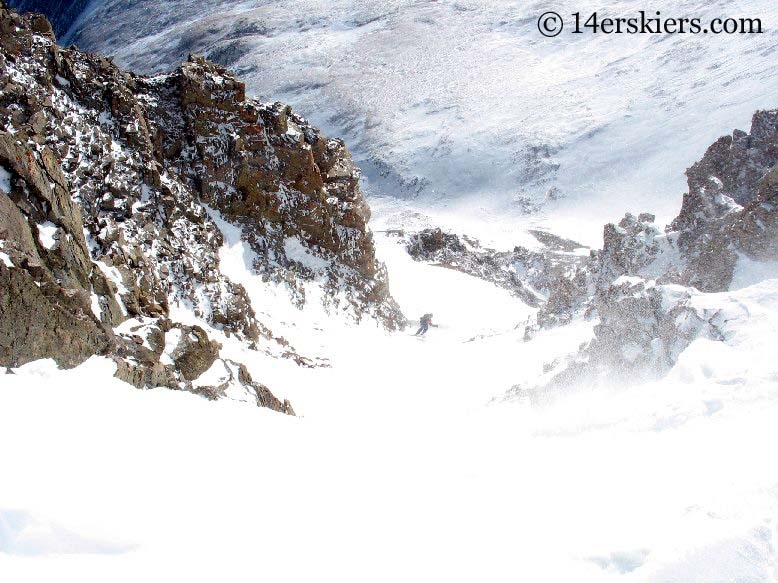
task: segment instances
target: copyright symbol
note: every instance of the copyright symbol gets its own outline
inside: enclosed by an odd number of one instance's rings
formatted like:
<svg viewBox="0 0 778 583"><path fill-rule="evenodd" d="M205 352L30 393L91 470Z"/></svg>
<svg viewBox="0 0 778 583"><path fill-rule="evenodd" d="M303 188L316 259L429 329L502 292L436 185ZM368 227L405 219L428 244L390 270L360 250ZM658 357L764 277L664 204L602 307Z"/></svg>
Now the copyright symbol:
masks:
<svg viewBox="0 0 778 583"><path fill-rule="evenodd" d="M537 25L539 31L543 36L550 37L554 37L560 34L563 28L563 21L561 16L555 12L550 11L543 14L538 18Z"/></svg>

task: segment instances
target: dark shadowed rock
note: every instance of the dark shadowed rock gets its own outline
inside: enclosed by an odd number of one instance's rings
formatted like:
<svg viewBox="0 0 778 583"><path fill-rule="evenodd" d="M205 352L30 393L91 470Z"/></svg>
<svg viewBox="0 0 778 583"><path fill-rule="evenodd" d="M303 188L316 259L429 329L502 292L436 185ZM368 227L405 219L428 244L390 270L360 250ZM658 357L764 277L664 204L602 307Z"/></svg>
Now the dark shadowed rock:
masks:
<svg viewBox="0 0 778 583"><path fill-rule="evenodd" d="M76 366L94 354L108 354L113 348L112 333L101 326L90 310L89 297L86 292L62 287L50 279L44 271L38 271L40 278L36 279L33 274L37 271L10 267L0 261L0 361L5 366L18 366L39 358L52 358L63 367Z"/></svg>
<svg viewBox="0 0 778 583"><path fill-rule="evenodd" d="M174 362L176 369L180 371L183 378L189 381L196 379L212 366L218 356L221 346L216 342L209 339L207 333L201 327L195 326L193 327L183 327L181 338L171 356Z"/></svg>
<svg viewBox="0 0 778 583"><path fill-rule="evenodd" d="M758 199L761 191L763 197L769 198L769 185L762 185L768 179L768 173L778 162L778 110L755 112L750 133L737 130L730 136L722 137L708 149L704 157L687 171L689 190L684 196L681 211L668 229L678 232L678 245L688 265L681 279L685 284L694 286L704 291L723 291L729 287L739 251L761 259L778 258L770 243L775 238L775 206Z"/></svg>
<svg viewBox="0 0 778 583"><path fill-rule="evenodd" d="M732 226L730 232L737 248L756 259L766 261L778 259L778 166L774 166L761 181L755 200L748 204L739 215Z"/></svg>
<svg viewBox="0 0 778 583"><path fill-rule="evenodd" d="M44 14L52 24L48 29L50 32L53 25L54 32L59 36L65 35L87 6L91 0L8 0L7 5L22 12L31 12Z"/></svg>

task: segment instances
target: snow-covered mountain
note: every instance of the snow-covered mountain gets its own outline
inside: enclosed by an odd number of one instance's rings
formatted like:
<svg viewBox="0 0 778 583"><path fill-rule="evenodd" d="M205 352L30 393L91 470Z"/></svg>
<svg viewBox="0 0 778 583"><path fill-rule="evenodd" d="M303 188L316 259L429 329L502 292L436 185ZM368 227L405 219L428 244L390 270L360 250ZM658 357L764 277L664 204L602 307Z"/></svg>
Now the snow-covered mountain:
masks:
<svg viewBox="0 0 778 583"><path fill-rule="evenodd" d="M753 111L775 107L778 77L774 64L778 30L769 24L778 18L773 0L704 2L659 0L648 6L635 0L606 4L584 0L518 2L489 0L322 2L306 0L224 2L220 0L127 3L119 0L105 0L68 38L85 49L115 56L117 63L144 72L169 71L191 52L201 53L238 71L252 94L289 103L327 131L346 139L366 177L378 225L403 226L414 220L424 226L447 226L509 249L518 242L528 221L593 246L599 245L602 221L652 211L663 224L676 215L684 187L683 172L713 140L736 127L746 129ZM763 35L653 35L563 34L547 40L537 32L536 17L551 9L569 18L573 12L611 17L629 16L648 9L670 17L760 17L765 22Z"/></svg>
<svg viewBox="0 0 778 583"><path fill-rule="evenodd" d="M778 411L778 110L772 102L774 38L683 40L536 39L529 34L536 8L494 3L429 3L205 2L92 2L67 37L100 46L146 70L167 69L154 77L127 72L105 57L57 47L46 19L9 12L0 0L0 367L0 539L0 577L18 583L49 581L492 581L715 583L778 581L778 466L773 463ZM302 115L312 115L355 142L380 225L395 227L370 233L368 207L346 142L326 136ZM190 49L233 64L254 79L309 110L256 100L241 79ZM416 338L404 318L431 312L434 328ZM632 199L659 213L623 213ZM565 196L540 204L553 186ZM714 13L691 2L683 11ZM628 2L606 10L633 10Z"/></svg>

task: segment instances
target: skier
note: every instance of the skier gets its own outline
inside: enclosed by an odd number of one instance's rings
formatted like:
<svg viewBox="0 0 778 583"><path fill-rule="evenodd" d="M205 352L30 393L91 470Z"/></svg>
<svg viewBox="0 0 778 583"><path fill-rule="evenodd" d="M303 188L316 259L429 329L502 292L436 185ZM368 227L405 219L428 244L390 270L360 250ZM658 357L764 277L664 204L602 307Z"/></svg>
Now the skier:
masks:
<svg viewBox="0 0 778 583"><path fill-rule="evenodd" d="M437 327L438 326L432 323L433 314L429 313L423 315L420 319L420 327L414 335L415 336L423 336L428 330L429 326Z"/></svg>

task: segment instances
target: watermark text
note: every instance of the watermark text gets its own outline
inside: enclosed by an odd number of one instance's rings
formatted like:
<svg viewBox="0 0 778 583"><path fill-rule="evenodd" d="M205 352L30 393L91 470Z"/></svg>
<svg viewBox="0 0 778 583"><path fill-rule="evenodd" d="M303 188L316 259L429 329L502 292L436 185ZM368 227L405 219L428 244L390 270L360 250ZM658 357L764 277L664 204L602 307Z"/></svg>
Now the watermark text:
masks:
<svg viewBox="0 0 778 583"><path fill-rule="evenodd" d="M542 14L537 21L537 30L545 37L556 37L566 28L572 34L683 34L763 34L762 19L753 17L719 17L708 20L694 17L668 17L659 12L639 11L635 16L607 17L595 12L586 14L579 12L572 13L565 19L558 13L551 11Z"/></svg>

